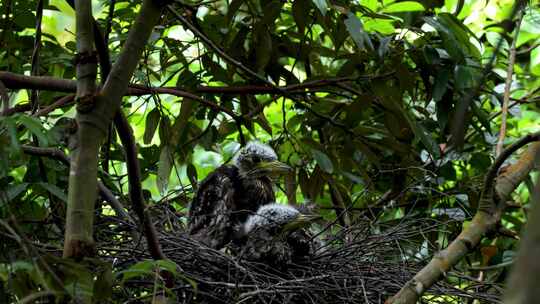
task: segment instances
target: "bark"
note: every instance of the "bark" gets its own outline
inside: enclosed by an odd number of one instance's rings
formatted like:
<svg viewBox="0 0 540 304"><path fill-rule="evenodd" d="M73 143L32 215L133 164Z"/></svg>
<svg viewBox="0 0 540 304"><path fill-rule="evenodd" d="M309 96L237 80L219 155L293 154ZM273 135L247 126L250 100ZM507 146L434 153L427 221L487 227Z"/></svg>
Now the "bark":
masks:
<svg viewBox="0 0 540 304"><path fill-rule="evenodd" d="M140 166L137 157L137 151L131 128L124 115L120 113L114 117L115 125L121 138L125 151L129 181L129 189L130 197L133 208L137 215L142 226L149 250L153 259L164 259L166 258L161 249L157 233L155 227L151 221L151 218L146 207L141 185L141 179Z"/></svg>
<svg viewBox="0 0 540 304"><path fill-rule="evenodd" d="M524 235L522 239L521 247L519 250L516 263L510 276L504 300L505 304L529 304L537 303L540 298L540 289L537 287L540 286L540 263L537 262L540 255L540 176L536 182L535 192L531 198L532 209L524 231ZM540 153L536 154L536 164L538 164L540 157Z"/></svg>
<svg viewBox="0 0 540 304"><path fill-rule="evenodd" d="M449 246L435 255L429 263L408 282L402 288L396 295L386 301L387 304L411 304L416 303L423 293L435 283L477 245L486 233L496 227L500 220L506 205L506 200L514 190L528 175L535 165L535 155L540 152L540 143L535 143L521 155L517 163L513 164L496 179L498 169L509 156L527 143L540 140L540 133L535 133L527 136L510 146L498 157L486 175L484 189L478 210L471 222Z"/></svg>
<svg viewBox="0 0 540 304"><path fill-rule="evenodd" d="M91 23L92 17L91 0L80 0L76 4L77 49L78 53L76 57L77 87L76 99L78 106L77 120L79 124L77 136L78 144L73 151L71 161L69 180L65 238L63 256L79 258L93 255L94 251L93 230L94 204L97 197L97 167L93 165L98 159L97 151L102 137L101 131L93 125L81 121L80 109L89 107L95 102L94 97L96 90L96 80L97 66L95 61L91 58L95 55L93 49L93 35Z"/></svg>
<svg viewBox="0 0 540 304"><path fill-rule="evenodd" d="M323 79L303 82L303 83L277 87L277 88L266 85L252 85L252 84L228 86L198 86L192 89L172 87L152 88L135 84L129 84L132 90L128 90L128 95L136 93L140 89L148 93L156 89L165 89L181 91L187 93L191 92L205 94L251 94L255 95L262 94L277 94L284 91L288 93L298 94L330 87L340 86L349 83L359 81L370 81L374 79L389 78L394 74L388 73L379 75L367 75L359 77L343 77ZM0 80L4 82L7 88L18 89L32 88L42 90L65 92L74 92L76 87L76 82L72 80L46 76L33 77L4 71L0 71ZM348 90L358 95L362 93L348 89Z"/></svg>
<svg viewBox="0 0 540 304"><path fill-rule="evenodd" d="M93 207L97 194L97 178L98 154L100 146L107 133L108 127L120 105L122 97L126 91L131 77L154 26L159 20L161 9L154 1L145 0L142 5L141 10L131 30L118 59L100 92L96 96L92 91L95 87L95 70L90 69L91 65L95 66L95 54L93 50L93 26L89 0L84 1L76 1L78 49L79 57L77 90L78 102L78 110L77 119L79 126L77 137L78 145L73 154L71 164L68 194L68 207L64 251L64 257L70 257L81 258L92 254L93 250Z"/></svg>

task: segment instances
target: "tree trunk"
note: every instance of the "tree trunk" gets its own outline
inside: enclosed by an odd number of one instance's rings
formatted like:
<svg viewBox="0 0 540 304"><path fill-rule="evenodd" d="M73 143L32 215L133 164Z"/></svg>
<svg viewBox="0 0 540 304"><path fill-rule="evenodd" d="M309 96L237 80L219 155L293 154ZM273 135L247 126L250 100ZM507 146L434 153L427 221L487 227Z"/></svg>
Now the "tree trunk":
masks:
<svg viewBox="0 0 540 304"><path fill-rule="evenodd" d="M97 174L99 149L114 115L118 110L123 96L127 90L128 84L154 26L158 22L161 12L161 8L156 1L144 0L140 12L130 31L128 38L101 91L97 95L95 81L97 69L97 59L94 51L93 28L90 0L76 1L77 35L77 120L79 127L77 136L78 144L71 159L71 164L68 193L68 203L64 250L64 257L82 258L90 255L94 252L93 231L94 203L97 197Z"/></svg>

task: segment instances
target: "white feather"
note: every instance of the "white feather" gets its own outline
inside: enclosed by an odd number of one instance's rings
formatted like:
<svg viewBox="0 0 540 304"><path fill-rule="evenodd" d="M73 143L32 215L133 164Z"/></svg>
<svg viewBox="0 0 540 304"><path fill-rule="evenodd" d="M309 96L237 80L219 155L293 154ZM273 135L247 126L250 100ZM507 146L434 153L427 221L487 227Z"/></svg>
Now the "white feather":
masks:
<svg viewBox="0 0 540 304"><path fill-rule="evenodd" d="M248 233L257 229L261 227L276 227L287 223L293 220L298 217L299 211L293 207L285 205L274 203L261 206L258 210L255 215L250 215L244 224L244 232Z"/></svg>
<svg viewBox="0 0 540 304"><path fill-rule="evenodd" d="M254 140L247 143L246 146L239 150L233 158L233 162L236 166L240 167L240 162L241 164L243 157L250 156L254 155L258 156L262 159L270 161L274 161L278 159L276 152L268 145L262 143L256 140Z"/></svg>

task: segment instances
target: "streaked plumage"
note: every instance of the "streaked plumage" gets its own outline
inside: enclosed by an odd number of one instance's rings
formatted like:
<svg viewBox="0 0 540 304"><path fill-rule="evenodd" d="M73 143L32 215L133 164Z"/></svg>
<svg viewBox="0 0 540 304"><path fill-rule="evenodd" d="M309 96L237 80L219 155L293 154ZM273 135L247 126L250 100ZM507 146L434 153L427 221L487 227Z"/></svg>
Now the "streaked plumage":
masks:
<svg viewBox="0 0 540 304"><path fill-rule="evenodd" d="M245 221L248 215L253 213L261 206L273 202L275 198L271 173L271 168L265 164L278 164L276 153L268 146L255 141L251 141L239 151L233 160L233 165L224 165L218 168L202 181L190 207L188 225L189 233L195 238L215 249L220 249L232 240L236 234L235 228ZM285 168L283 163L281 168L277 165L278 170Z"/></svg>
<svg viewBox="0 0 540 304"><path fill-rule="evenodd" d="M273 204L267 204L259 208L256 214L249 216L242 228L243 240L238 253L241 257L248 260L260 262L275 267L286 267L286 265L299 262L308 258L313 252L314 246L311 233L305 227L318 217L302 215L297 209L287 205Z"/></svg>

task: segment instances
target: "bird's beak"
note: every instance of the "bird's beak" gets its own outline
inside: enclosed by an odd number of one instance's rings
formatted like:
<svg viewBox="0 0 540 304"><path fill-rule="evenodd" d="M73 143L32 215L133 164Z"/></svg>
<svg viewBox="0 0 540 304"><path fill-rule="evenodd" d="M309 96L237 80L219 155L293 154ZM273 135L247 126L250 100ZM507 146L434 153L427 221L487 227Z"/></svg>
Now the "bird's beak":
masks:
<svg viewBox="0 0 540 304"><path fill-rule="evenodd" d="M320 219L322 219L322 216L318 215L312 215L300 214L296 219L286 224L283 229L284 232L292 232L298 229L304 228L309 226L314 222Z"/></svg>
<svg viewBox="0 0 540 304"><path fill-rule="evenodd" d="M269 176L273 178L277 178L280 176L291 172L291 167L290 167L284 163L277 161L273 161L267 162L263 161L256 165L256 167L251 171L249 175L254 177L263 176Z"/></svg>

